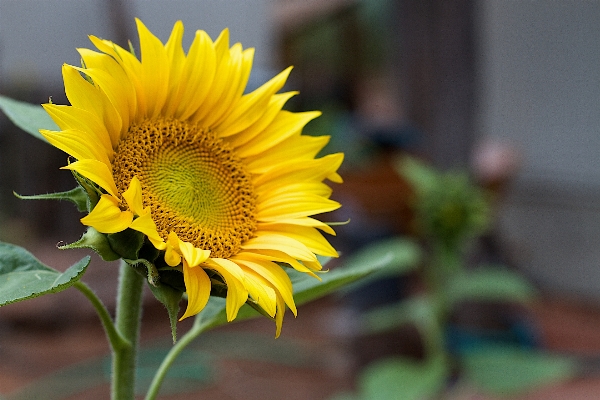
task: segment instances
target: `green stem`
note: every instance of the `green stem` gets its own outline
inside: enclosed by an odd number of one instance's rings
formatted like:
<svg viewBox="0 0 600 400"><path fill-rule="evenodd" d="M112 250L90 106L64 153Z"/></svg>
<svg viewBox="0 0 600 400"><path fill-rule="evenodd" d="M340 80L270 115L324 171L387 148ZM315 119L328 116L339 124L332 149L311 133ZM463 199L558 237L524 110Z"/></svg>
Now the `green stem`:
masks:
<svg viewBox="0 0 600 400"><path fill-rule="evenodd" d="M120 277L117 298L116 329L126 341L123 345L113 350L112 386L111 391L112 400L134 400L135 394L135 376L142 305L142 297L144 278L123 261L120 268Z"/></svg>
<svg viewBox="0 0 600 400"><path fill-rule="evenodd" d="M109 313L105 306L102 302L96 295L85 283L78 281L73 286L88 298L94 307L102 323L110 344L112 350L115 351L128 343L120 334L117 330Z"/></svg>
<svg viewBox="0 0 600 400"><path fill-rule="evenodd" d="M159 368L154 376L149 389L145 398L145 400L154 400L158 395L160 388L169 369L175 360L187 345L188 345L201 333L206 329L203 326L195 323L192 328L187 332L181 338L170 350L167 355L163 360Z"/></svg>

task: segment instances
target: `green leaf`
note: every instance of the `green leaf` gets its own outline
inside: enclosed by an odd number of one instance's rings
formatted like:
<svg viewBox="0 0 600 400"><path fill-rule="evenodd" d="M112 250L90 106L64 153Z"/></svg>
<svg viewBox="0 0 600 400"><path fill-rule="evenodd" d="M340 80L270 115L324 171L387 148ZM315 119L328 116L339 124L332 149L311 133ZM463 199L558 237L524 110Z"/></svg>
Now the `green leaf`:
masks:
<svg viewBox="0 0 600 400"><path fill-rule="evenodd" d="M40 129L59 130L59 128L41 106L19 101L0 95L0 108L15 125L40 140L47 141L39 132Z"/></svg>
<svg viewBox="0 0 600 400"><path fill-rule="evenodd" d="M512 395L539 387L548 384L567 380L573 378L577 372L577 365L574 359L546 353L531 349L525 349L507 345L495 345L474 350L463 355L461 362L466 376L470 381L491 394Z"/></svg>
<svg viewBox="0 0 600 400"><path fill-rule="evenodd" d="M403 358L391 358L379 361L367 367L359 378L360 399L365 400L421 400L431 398L439 393L445 386L450 372L448 364L444 357L439 356L420 361Z"/></svg>
<svg viewBox="0 0 600 400"><path fill-rule="evenodd" d="M59 292L75 284L82 276L90 261L90 256L85 257L62 273L43 264L23 248L10 244L0 242L0 306L40 296L46 294Z"/></svg>
<svg viewBox="0 0 600 400"><path fill-rule="evenodd" d="M77 187L71 190L67 191L54 193L33 195L20 195L14 192L14 195L20 199L27 200L66 200L71 202L75 204L79 212L84 212L88 211L88 202L89 200L85 190L81 186L77 186Z"/></svg>
<svg viewBox="0 0 600 400"><path fill-rule="evenodd" d="M532 301L537 295L536 289L524 278L519 274L505 268L488 266L472 270L467 273L455 275L446 288L446 298L450 305L454 305L462 301L468 300L485 301L511 301L525 303Z"/></svg>
<svg viewBox="0 0 600 400"><path fill-rule="evenodd" d="M405 156L401 156L396 159L395 164L396 171L402 176L409 180L416 190L422 193L426 193L434 189L439 185L440 177L439 173L433 168L420 161L413 157Z"/></svg>
<svg viewBox="0 0 600 400"><path fill-rule="evenodd" d="M319 274L320 281L306 274L292 270L287 271L292 280L294 288L294 297L297 302L303 303L330 293L335 290L359 280L355 286L388 276L395 276L407 273L417 268L419 260L421 256L419 247L412 241L401 238L392 238L367 246L356 253L341 261L341 265L328 272ZM349 290L351 285L344 288Z"/></svg>
<svg viewBox="0 0 600 400"><path fill-rule="evenodd" d="M101 256L104 261L115 261L122 257L113 251L105 234L103 234L97 231L92 227L88 227L88 228L81 238L77 241L73 243L58 247L62 250L67 249L73 249L86 248L91 249Z"/></svg>
<svg viewBox="0 0 600 400"><path fill-rule="evenodd" d="M413 324L421 329L426 329L431 325L437 323L437 315L439 311L435 302L428 296L423 295L410 298L405 300L375 308L362 314L362 325L363 333L370 334L387 331L406 324Z"/></svg>

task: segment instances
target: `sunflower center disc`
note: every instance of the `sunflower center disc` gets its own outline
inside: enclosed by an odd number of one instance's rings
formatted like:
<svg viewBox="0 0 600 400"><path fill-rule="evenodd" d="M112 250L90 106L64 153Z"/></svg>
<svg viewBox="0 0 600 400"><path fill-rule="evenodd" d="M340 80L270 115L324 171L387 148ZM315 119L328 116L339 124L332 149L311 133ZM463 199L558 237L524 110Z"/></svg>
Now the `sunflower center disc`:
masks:
<svg viewBox="0 0 600 400"><path fill-rule="evenodd" d="M145 121L130 127L127 137L119 143L113 164L113 173L120 194L127 189L132 178L137 176L142 186L144 207L151 206L151 214L160 235L165 239L172 230L180 239L191 243L196 247L211 251L211 257L227 258L237 253L242 243L251 238L256 228L256 201L250 177L240 160L236 157L230 147L211 132L178 120L157 119Z"/></svg>

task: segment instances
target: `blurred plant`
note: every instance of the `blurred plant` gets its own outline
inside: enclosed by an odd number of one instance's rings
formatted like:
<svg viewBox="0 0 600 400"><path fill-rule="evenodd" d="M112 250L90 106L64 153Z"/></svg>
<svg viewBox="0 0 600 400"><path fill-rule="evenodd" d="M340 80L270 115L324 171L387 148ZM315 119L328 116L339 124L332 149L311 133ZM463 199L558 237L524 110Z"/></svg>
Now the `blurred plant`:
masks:
<svg viewBox="0 0 600 400"><path fill-rule="evenodd" d="M465 261L466 251L476 238L484 232L490 222L490 211L486 194L471 182L467 174L463 172L441 173L413 158L403 157L397 161L397 172L409 181L414 189L415 229L424 240L430 255L420 272L426 289L399 302L378 307L364 313L361 320L361 333L366 336L393 330L403 325L415 326L423 343L424 355L422 359L387 357L369 364L359 375L357 393L345 393L335 396L335 400L410 400L439 398L451 384L475 386L487 393L506 395L522 392L546 383L569 378L576 374L577 365L573 359L549 354L522 343L506 340L498 340L498 335L486 335L484 330L462 330L453 321L452 316L466 304L479 303L528 304L537 297L536 290L521 276L505 267L484 265L468 270ZM464 336L456 340L452 336L458 330Z"/></svg>

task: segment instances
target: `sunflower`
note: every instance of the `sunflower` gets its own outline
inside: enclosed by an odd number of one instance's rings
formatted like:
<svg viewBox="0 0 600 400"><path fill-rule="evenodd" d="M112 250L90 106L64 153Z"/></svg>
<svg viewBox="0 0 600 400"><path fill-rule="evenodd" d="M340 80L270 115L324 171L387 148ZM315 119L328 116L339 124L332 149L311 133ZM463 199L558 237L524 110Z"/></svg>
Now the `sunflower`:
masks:
<svg viewBox="0 0 600 400"><path fill-rule="evenodd" d="M340 204L329 198L333 190L323 181L342 182L337 172L343 158L341 153L315 158L330 138L302 135L302 128L320 112L291 112L281 109L296 92L277 93L284 85L292 68L286 69L254 91L245 93L253 58L253 49L243 49L239 42L229 47L229 33L226 28L213 43L206 32L198 30L186 55L182 45L183 23L176 22L166 45L150 32L140 20L136 20L140 42L141 58L111 42L90 35L90 40L98 51L79 48L83 67L64 65L62 70L66 95L71 105L44 104L44 108L56 123L61 131L40 130L48 141L71 156L71 162L65 167L94 185L99 192L98 199L81 223L103 234L112 234L129 230L140 232L159 254L159 261L169 268L181 270L188 299L187 308L181 319L197 314L204 308L215 284L226 285L226 315L230 322L244 303L251 302L275 319L279 336L286 307L296 314L291 281L283 268L291 268L315 276L322 267L316 255L336 257L337 253L321 233L335 234L330 226L311 216L339 209Z"/></svg>

